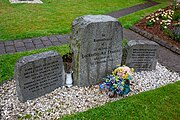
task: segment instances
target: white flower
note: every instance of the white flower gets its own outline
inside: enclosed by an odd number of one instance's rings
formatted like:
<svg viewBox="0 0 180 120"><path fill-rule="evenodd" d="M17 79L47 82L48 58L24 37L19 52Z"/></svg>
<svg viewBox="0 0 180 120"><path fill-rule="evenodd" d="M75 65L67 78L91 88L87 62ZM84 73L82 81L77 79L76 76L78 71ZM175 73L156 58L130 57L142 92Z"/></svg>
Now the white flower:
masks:
<svg viewBox="0 0 180 120"><path fill-rule="evenodd" d="M165 29L167 29L167 26L164 26Z"/></svg>
<svg viewBox="0 0 180 120"><path fill-rule="evenodd" d="M155 16L156 16L160 15L156 13Z"/></svg>
<svg viewBox="0 0 180 120"><path fill-rule="evenodd" d="M159 20L158 16L156 19L157 20Z"/></svg>
<svg viewBox="0 0 180 120"><path fill-rule="evenodd" d="M172 17L170 16L167 17L170 19L172 19Z"/></svg>
<svg viewBox="0 0 180 120"><path fill-rule="evenodd" d="M171 22L171 20L167 20L167 22Z"/></svg>
<svg viewBox="0 0 180 120"><path fill-rule="evenodd" d="M150 17L145 18L148 19L150 19Z"/></svg>

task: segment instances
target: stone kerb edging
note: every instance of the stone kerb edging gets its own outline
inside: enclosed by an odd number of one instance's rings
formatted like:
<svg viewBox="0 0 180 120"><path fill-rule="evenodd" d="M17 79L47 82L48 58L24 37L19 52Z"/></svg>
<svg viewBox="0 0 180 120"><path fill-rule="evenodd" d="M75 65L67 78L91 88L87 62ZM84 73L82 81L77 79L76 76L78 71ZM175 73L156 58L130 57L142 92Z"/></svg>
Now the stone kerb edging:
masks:
<svg viewBox="0 0 180 120"><path fill-rule="evenodd" d="M148 39L153 41L165 47L174 52L178 54L180 54L180 49L174 46L170 45L166 42L161 40L161 39L156 36L149 33L136 27L137 26L133 26L129 28L131 30L143 36Z"/></svg>

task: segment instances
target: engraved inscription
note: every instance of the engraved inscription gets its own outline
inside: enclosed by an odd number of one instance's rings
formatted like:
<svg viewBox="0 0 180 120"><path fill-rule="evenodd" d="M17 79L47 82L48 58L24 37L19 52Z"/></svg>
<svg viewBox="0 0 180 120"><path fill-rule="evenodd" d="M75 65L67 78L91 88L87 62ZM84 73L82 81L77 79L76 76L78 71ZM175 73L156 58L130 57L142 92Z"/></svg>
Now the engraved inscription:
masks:
<svg viewBox="0 0 180 120"><path fill-rule="evenodd" d="M64 77L64 70L62 58L57 52L53 51L48 51L42 53L30 55L31 56L25 56L19 59L16 64L15 69L15 70L16 90L18 98L21 102L24 102L28 100L32 100L33 99L41 96L46 94L63 85L64 85L65 78Z"/></svg>
<svg viewBox="0 0 180 120"><path fill-rule="evenodd" d="M41 65L31 68L26 69L25 68L24 77L29 80L28 81L30 80L30 82L25 82L24 85L24 89L28 89L30 91L35 92L46 88L52 86L56 85L56 81L57 82L59 77L62 77L62 71L58 71L59 67L59 63L57 59L56 61L45 63ZM56 72L57 71L59 72Z"/></svg>
<svg viewBox="0 0 180 120"><path fill-rule="evenodd" d="M90 51L92 52L87 54L82 54L81 57L83 59L92 58L90 64L93 65L105 63L108 61L113 61L113 58L108 54L113 54L118 52L122 52L121 51L120 49L112 49L112 42L109 43L109 41L112 41L112 38L103 38L101 39L94 39L93 43L94 42L98 42L99 44L100 45L96 47L93 51L94 52Z"/></svg>
<svg viewBox="0 0 180 120"><path fill-rule="evenodd" d="M133 61L132 59L133 62L132 62L134 65L133 64L134 68L138 68L145 69L151 68L152 62L153 62L153 58L155 58L156 52L155 54L156 50L157 49L133 49L132 52L132 57Z"/></svg>

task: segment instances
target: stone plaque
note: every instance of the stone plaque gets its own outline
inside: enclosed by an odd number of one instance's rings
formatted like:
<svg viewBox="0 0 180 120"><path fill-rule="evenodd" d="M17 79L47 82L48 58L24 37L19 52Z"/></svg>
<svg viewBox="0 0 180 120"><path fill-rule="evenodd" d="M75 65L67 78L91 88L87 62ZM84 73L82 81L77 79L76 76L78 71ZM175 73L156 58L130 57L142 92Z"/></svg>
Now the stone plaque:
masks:
<svg viewBox="0 0 180 120"><path fill-rule="evenodd" d="M50 52L46 52L23 57L17 61L15 68L15 73L16 89L17 95L20 101L24 102L27 100L33 99L43 95L50 92L59 87L65 84L64 70L62 58L58 53L53 51L48 51Z"/></svg>
<svg viewBox="0 0 180 120"><path fill-rule="evenodd" d="M121 63L122 55L122 28L120 23L114 18L109 16L103 15L88 15L77 18L73 21L72 28L71 46L73 53L73 77L74 85L83 86L87 86L96 84L100 82L101 82L102 78L103 77L112 72L112 70L116 65Z"/></svg>
<svg viewBox="0 0 180 120"><path fill-rule="evenodd" d="M122 63L124 64L135 69L136 72L143 71L147 71L154 70L156 66L157 62L158 52L159 45L156 43L152 41L138 40L130 40L125 48L125 51L123 59L124 62ZM125 56L125 60L124 58Z"/></svg>

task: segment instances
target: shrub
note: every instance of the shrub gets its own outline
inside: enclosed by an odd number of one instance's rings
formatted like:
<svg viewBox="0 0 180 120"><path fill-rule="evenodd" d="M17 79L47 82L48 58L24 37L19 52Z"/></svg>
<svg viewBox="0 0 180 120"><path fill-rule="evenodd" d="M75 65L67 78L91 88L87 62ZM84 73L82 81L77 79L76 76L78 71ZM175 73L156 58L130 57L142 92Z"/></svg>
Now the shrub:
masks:
<svg viewBox="0 0 180 120"><path fill-rule="evenodd" d="M146 23L146 26L150 27L154 25L155 23L156 22L152 22L148 20Z"/></svg>
<svg viewBox="0 0 180 120"><path fill-rule="evenodd" d="M175 12L173 16L173 20L176 21L180 20L180 12L176 11Z"/></svg>

